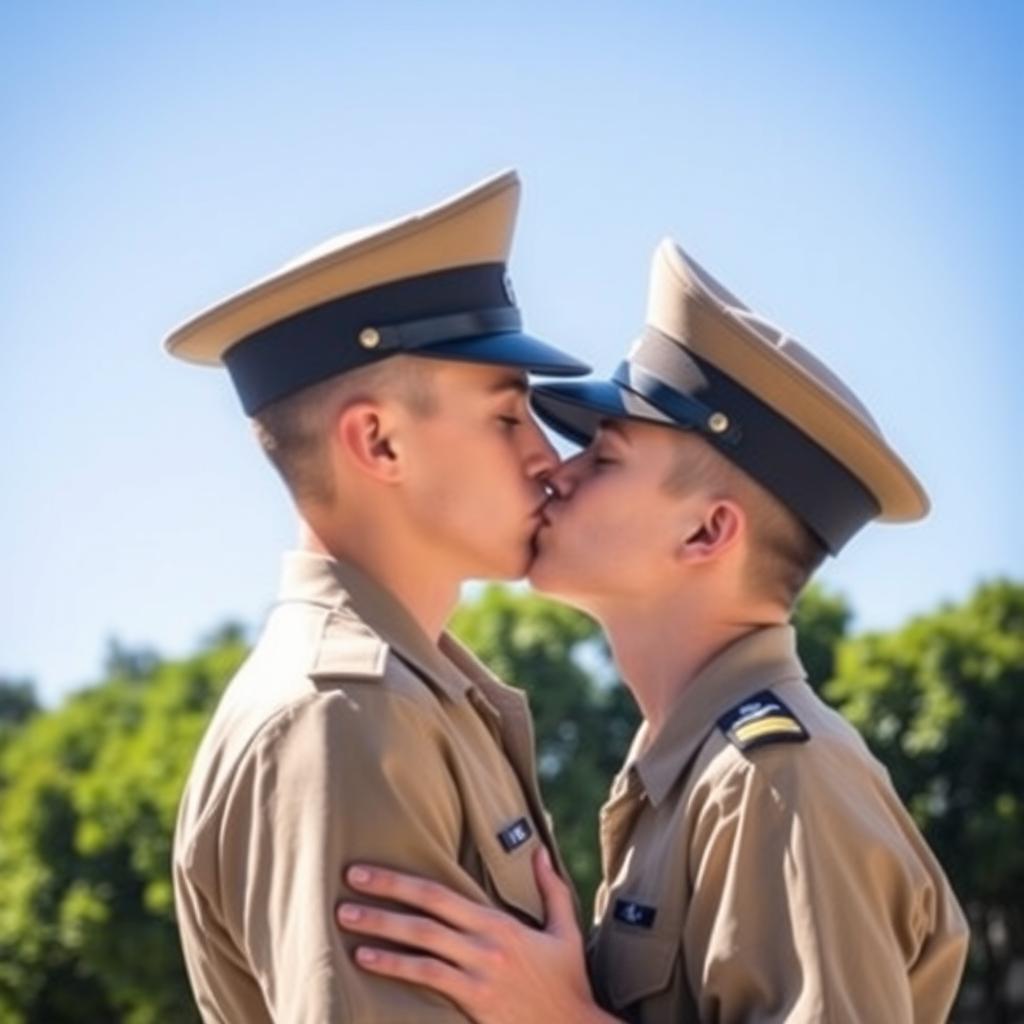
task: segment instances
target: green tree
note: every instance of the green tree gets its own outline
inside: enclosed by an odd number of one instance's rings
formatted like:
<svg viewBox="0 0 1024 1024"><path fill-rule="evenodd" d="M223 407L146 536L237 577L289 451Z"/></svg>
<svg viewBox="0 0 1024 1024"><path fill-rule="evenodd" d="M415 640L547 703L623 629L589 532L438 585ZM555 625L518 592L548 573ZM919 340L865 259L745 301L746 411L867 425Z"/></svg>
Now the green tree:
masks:
<svg viewBox="0 0 1024 1024"><path fill-rule="evenodd" d="M1024 951L1024 695L1024 585L1000 579L980 586L962 605L949 604L890 633L869 632L841 645L835 675L825 692L862 733L889 770L895 784L947 872L969 915L973 937L968 989L978 992L983 1004L980 1018L993 1024L1006 1024L1015 1018L1008 991L1009 971Z"/></svg>
<svg viewBox="0 0 1024 1024"><path fill-rule="evenodd" d="M0 724L14 726L19 726L37 713L40 709L33 681L26 679L13 679L0 677Z"/></svg>
<svg viewBox="0 0 1024 1024"><path fill-rule="evenodd" d="M198 1020L188 989L173 918L170 852L177 802L193 755L220 691L246 652L240 644L224 644L182 662L161 664L153 655L134 656L118 647L107 661L114 677L69 699L60 709L30 719L0 752L0 868L0 1020L5 1024L61 1024L86 1021L122 1021L126 1024L182 1024Z"/></svg>
<svg viewBox="0 0 1024 1024"><path fill-rule="evenodd" d="M853 616L852 610L844 596L830 591L818 582L812 582L800 596L793 617L793 622L797 630L797 645L801 660L807 671L810 684L818 691L834 676L836 652L839 644L847 635Z"/></svg>
<svg viewBox="0 0 1024 1024"><path fill-rule="evenodd" d="M25 723L39 712L40 708L36 694L34 683L27 679L13 679L0 677L0 751L6 743ZM3 779L0 775L0 788L3 784Z"/></svg>

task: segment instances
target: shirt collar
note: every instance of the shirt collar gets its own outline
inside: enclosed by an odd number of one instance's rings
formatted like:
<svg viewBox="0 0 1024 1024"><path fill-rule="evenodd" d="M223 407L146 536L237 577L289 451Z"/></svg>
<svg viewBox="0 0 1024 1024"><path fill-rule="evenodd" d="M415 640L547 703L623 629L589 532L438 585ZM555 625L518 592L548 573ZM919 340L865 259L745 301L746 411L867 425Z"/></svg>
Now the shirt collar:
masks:
<svg viewBox="0 0 1024 1024"><path fill-rule="evenodd" d="M719 717L751 693L788 680L807 678L797 652L795 627L787 623L756 628L727 645L703 667L681 693L656 738L648 745L649 729L646 721L640 728L627 761L637 772L653 805L660 803L698 750Z"/></svg>
<svg viewBox="0 0 1024 1024"><path fill-rule="evenodd" d="M284 555L278 603L295 602L311 603L338 611L347 610L356 615L373 633L437 685L453 700L463 698L474 682L442 650L453 642L447 634L442 635L441 645L435 644L421 628L401 602L363 570L352 563L314 552L294 551Z"/></svg>
<svg viewBox="0 0 1024 1024"><path fill-rule="evenodd" d="M450 659L465 677L471 681L483 698L490 711L500 719L506 718L516 720L532 733L532 721L529 710L528 700L524 691L518 687L506 684L495 675L463 644L451 634L447 632L442 635L439 645L441 652Z"/></svg>

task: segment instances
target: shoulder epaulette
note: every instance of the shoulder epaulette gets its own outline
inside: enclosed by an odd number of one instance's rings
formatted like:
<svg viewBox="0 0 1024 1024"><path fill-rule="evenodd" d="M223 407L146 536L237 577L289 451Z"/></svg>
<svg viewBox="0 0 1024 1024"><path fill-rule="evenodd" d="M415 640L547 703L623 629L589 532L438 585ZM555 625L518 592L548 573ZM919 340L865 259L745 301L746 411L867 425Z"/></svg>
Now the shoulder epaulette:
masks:
<svg viewBox="0 0 1024 1024"><path fill-rule="evenodd" d="M768 689L746 698L719 718L717 724L728 739L743 752L764 745L775 743L805 743L810 737L806 729L789 707Z"/></svg>

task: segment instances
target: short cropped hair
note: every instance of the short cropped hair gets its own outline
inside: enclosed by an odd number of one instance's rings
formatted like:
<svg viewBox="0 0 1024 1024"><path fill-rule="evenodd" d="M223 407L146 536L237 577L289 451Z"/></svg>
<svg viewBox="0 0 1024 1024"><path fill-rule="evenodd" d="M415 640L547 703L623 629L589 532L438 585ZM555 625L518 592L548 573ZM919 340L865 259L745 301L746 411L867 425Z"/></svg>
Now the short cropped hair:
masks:
<svg viewBox="0 0 1024 1024"><path fill-rule="evenodd" d="M252 420L256 436L263 450L280 475L297 504L329 504L336 496L328 455L327 440L334 422L344 409L355 402L368 399L397 398L416 416L431 416L437 407L428 361L401 356L393 356L364 367L329 378L273 403L258 412Z"/></svg>
<svg viewBox="0 0 1024 1024"><path fill-rule="evenodd" d="M799 595L828 555L826 547L814 533L770 492L701 438L688 434L680 440L677 459L665 481L665 488L672 494L686 494L702 488L714 496L736 500L746 513L749 540L746 573L751 592L792 610Z"/></svg>

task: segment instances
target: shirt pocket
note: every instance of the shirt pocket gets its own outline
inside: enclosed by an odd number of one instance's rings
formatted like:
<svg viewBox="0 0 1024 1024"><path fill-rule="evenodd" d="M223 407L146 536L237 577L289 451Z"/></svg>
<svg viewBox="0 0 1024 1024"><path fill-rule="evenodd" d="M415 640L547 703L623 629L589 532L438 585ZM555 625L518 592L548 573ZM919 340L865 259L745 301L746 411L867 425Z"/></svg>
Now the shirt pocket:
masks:
<svg viewBox="0 0 1024 1024"><path fill-rule="evenodd" d="M509 820L496 823L487 835L478 836L478 846L495 899L526 923L538 927L543 927L545 916L542 898L538 889L533 867L533 856L541 842L531 817L525 813Z"/></svg>
<svg viewBox="0 0 1024 1024"><path fill-rule="evenodd" d="M614 1011L624 1011L644 1001L657 999L670 988L680 957L680 948L678 940L632 928L627 930L613 927L597 939L592 956L591 973L596 988L602 993L609 1008Z"/></svg>

